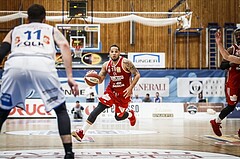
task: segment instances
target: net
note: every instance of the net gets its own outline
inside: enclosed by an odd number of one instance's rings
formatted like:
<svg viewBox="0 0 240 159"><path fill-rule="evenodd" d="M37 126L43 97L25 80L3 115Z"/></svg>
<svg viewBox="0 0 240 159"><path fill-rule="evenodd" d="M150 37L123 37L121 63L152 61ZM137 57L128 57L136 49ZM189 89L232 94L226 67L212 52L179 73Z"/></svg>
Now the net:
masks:
<svg viewBox="0 0 240 159"><path fill-rule="evenodd" d="M77 45L74 49L73 47L74 58L81 58L82 56L83 51L81 47L82 46Z"/></svg>

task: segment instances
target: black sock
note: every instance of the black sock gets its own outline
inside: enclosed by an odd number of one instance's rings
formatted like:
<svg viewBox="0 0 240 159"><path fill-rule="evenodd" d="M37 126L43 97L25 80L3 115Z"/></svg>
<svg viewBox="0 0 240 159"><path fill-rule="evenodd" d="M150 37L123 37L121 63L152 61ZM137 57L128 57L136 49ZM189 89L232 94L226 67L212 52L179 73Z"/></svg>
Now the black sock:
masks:
<svg viewBox="0 0 240 159"><path fill-rule="evenodd" d="M0 131L1 133L2 126L3 124L6 120L11 110L5 110L0 108Z"/></svg>
<svg viewBox="0 0 240 159"><path fill-rule="evenodd" d="M63 143L63 144L65 151L66 155L67 153L68 152L72 152L72 143Z"/></svg>

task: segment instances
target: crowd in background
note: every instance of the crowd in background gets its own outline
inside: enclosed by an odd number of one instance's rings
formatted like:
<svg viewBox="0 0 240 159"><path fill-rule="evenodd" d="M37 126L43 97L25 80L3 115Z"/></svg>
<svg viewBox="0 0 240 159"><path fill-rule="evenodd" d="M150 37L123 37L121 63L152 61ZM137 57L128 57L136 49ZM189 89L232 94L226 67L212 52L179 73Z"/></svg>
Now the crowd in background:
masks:
<svg viewBox="0 0 240 159"><path fill-rule="evenodd" d="M160 103L162 102L162 97L160 97L159 92L156 92L155 95L156 96L152 98L148 92L143 99L138 96L138 94L134 94L136 95L132 98L132 102L135 103L149 102Z"/></svg>

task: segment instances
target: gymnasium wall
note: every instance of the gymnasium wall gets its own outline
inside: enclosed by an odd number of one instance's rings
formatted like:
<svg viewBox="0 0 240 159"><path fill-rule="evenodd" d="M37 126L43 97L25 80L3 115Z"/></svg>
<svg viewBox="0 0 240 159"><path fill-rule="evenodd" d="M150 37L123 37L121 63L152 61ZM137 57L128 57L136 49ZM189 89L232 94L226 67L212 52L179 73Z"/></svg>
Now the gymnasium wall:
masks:
<svg viewBox="0 0 240 159"><path fill-rule="evenodd" d="M215 22L222 26L226 23L232 22L233 23L240 23L240 15L238 11L240 4L240 0L226 0L222 1L216 0L188 0L188 5L193 12L192 23L192 28L197 28L202 27L202 45L199 45L199 37L189 37L189 44L191 45L186 46L186 37L178 37L176 40L177 45L176 50L176 64L177 68L187 68L187 64L191 68L199 68L201 61L201 67L206 69L206 56L205 58L206 50L206 28L209 22ZM174 32L176 28L176 25L163 27L151 27L140 24L136 24L136 30L135 45L130 45L130 31L129 22L114 24L101 24L101 30L102 52L107 52L110 45L114 43L118 44L120 47L122 52L166 52L166 68L173 68L174 48ZM131 11L131 6L133 6L135 12L166 12L176 4L180 0L88 0L88 11L91 11L92 6L94 11L120 11L124 12ZM19 1L13 0L1 0L0 11L14 11L21 10L25 11L33 3L43 4L48 11L61 11L63 7L62 1L64 4L64 10L67 10L67 0L23 0ZM8 30L19 24L21 20L14 20L6 23L1 23L0 28L0 40L2 40L6 34ZM181 12L185 11L185 4L181 4L175 11ZM84 23L82 20L74 19L69 23ZM201 46L201 48L203 57L200 60L199 52ZM189 52L189 61L186 61L187 55L187 49ZM54 25L54 23L48 23ZM169 34L169 28L171 32Z"/></svg>

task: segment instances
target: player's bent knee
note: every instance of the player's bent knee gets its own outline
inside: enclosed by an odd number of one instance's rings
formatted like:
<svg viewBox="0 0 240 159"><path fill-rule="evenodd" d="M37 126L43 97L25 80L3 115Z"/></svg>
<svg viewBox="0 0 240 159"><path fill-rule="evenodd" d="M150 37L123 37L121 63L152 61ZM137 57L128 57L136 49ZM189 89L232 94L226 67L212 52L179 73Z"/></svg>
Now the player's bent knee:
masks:
<svg viewBox="0 0 240 159"><path fill-rule="evenodd" d="M91 112L87 119L89 122L90 123L92 123L92 125L95 121L98 115L102 112L107 108L109 108L103 104L99 102L98 106Z"/></svg>
<svg viewBox="0 0 240 159"><path fill-rule="evenodd" d="M118 121L124 120L123 119L123 117L118 117L120 116L115 115L115 119Z"/></svg>
<svg viewBox="0 0 240 159"><path fill-rule="evenodd" d="M67 112L66 106L65 102L63 103L57 107L54 108L55 111L57 115L62 113L66 111Z"/></svg>
<svg viewBox="0 0 240 159"><path fill-rule="evenodd" d="M236 105L229 105L225 108L230 112L232 112L235 108Z"/></svg>

